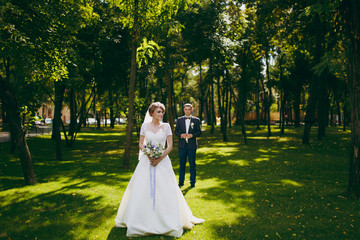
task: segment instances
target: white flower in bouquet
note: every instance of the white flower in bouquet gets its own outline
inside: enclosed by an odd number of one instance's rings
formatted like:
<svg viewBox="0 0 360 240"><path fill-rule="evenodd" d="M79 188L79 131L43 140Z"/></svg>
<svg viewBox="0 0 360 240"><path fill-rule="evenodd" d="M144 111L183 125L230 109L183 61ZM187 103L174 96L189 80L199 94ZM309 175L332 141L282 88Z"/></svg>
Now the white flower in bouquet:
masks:
<svg viewBox="0 0 360 240"><path fill-rule="evenodd" d="M165 149L160 143L156 144L152 144L152 142L151 141L147 143L142 150L145 154L151 158L155 158L155 159L160 157L163 153Z"/></svg>

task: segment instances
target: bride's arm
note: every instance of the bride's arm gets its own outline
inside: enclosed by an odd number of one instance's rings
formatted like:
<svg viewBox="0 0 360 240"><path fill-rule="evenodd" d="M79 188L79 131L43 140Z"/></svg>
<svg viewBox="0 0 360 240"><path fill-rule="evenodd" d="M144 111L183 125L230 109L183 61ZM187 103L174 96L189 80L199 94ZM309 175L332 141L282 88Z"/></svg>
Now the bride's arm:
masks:
<svg viewBox="0 0 360 240"><path fill-rule="evenodd" d="M145 136L141 135L140 134L139 144L139 148L141 151L144 147L144 142Z"/></svg>
<svg viewBox="0 0 360 240"><path fill-rule="evenodd" d="M141 126L140 133L139 144L139 148L141 151L144 147L145 133L145 129L146 125L144 122Z"/></svg>
<svg viewBox="0 0 360 240"><path fill-rule="evenodd" d="M141 152L142 150L143 148L144 150L144 144L145 136L141 135L140 134L139 143L139 148ZM155 159L152 159L148 156L147 156L150 162L154 160Z"/></svg>
<svg viewBox="0 0 360 240"><path fill-rule="evenodd" d="M172 136L174 135L168 135L167 138L167 147L163 153L160 157L152 161L152 165L155 166L171 152L173 148L173 138Z"/></svg>

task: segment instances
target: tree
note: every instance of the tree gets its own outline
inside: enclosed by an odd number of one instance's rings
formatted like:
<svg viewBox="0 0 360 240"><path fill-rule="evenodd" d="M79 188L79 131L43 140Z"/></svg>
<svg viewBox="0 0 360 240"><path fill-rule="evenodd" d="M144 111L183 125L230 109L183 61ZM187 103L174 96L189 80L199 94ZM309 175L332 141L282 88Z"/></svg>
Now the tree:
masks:
<svg viewBox="0 0 360 240"><path fill-rule="evenodd" d="M161 19L171 19L177 12L179 5L186 5L186 1L164 1L160 0L156 1L135 0L133 1L109 1L119 7L123 14L122 20L125 25L129 25L129 27L132 31L131 56L130 78L128 96L129 96L128 121L126 136L126 142L123 165L125 169L130 167L130 152L132 140L132 133L134 125L135 105L134 106L135 96L135 87L137 68L137 48L142 35L143 29L148 29L153 24L158 24L163 22L158 22L159 16L163 15Z"/></svg>
<svg viewBox="0 0 360 240"><path fill-rule="evenodd" d="M205 112L206 95L210 93L210 84L212 83L213 79L206 77L206 72L203 70L204 62L211 58L212 66L218 65L217 59L211 56L221 52L221 42L220 37L223 33L221 15L223 8L223 1L202 1L204 2L192 4L186 11L181 13L179 17L180 21L184 26L182 33L182 38L184 39L186 51L185 55L189 65L195 66L199 74L198 79L199 119L202 120ZM222 59L225 58L218 58L218 60Z"/></svg>
<svg viewBox="0 0 360 240"><path fill-rule="evenodd" d="M351 142L349 168L349 175L348 194L355 199L360 199L360 156L359 152L360 146L360 73L360 8L360 2L355 0L343 0L341 7L341 14L343 17L344 34L346 38L347 56L347 63L348 83L350 96L351 114Z"/></svg>
<svg viewBox="0 0 360 240"><path fill-rule="evenodd" d="M42 37L47 26L38 24L38 21L32 21L32 18L38 16L37 20L47 22L45 15L39 15L36 7L40 8L45 6L34 2L30 3L26 1L15 2L17 3L9 2L1 7L0 14L0 25L5 27L1 28L0 48L2 49L1 54L0 90L2 102L6 110L11 136L19 152L19 156L21 163L26 184L36 184L36 180L31 155L26 142L25 132L20 115L20 109L24 103L19 102L22 90L27 86L37 80L37 77L41 78L40 74L34 74L37 69L42 73L40 66L44 68L44 57L40 58L39 56L48 56L44 43L47 41L46 36Z"/></svg>

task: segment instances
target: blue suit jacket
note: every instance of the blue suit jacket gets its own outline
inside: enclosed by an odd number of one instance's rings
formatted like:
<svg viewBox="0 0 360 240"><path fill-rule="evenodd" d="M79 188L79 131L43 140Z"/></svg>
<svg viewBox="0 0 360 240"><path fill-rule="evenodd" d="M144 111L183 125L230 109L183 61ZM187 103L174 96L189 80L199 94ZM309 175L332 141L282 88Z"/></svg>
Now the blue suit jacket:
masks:
<svg viewBox="0 0 360 240"><path fill-rule="evenodd" d="M189 127L188 134L192 134L193 136L192 138L188 139L188 145L189 149L196 149L197 147L197 140L196 138L201 135L202 131L201 130L201 126L199 118L195 117L192 116L190 120L190 125ZM179 142L178 144L179 148L184 148L186 143L185 139L181 139L181 134L186 133L186 129L185 116L181 117L180 116L177 120L176 127L174 131L175 135L179 137Z"/></svg>

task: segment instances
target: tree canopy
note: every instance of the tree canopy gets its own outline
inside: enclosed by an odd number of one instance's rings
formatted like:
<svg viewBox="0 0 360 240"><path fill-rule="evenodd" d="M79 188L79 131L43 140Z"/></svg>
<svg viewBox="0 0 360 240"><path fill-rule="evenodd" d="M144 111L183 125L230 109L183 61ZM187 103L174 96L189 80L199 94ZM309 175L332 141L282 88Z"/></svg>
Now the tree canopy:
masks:
<svg viewBox="0 0 360 240"><path fill-rule="evenodd" d="M303 144L310 144L311 128L317 125L317 139L326 138L326 127L336 125L350 126L353 136L350 164L349 193L359 199L359 170L360 162L357 152L359 147L359 98L357 89L359 84L359 4L356 0L302 1L268 0L264 1L182 0L71 1L25 1L1 0L0 5L0 46L1 50L0 87L3 121L10 131L20 154L26 181L33 185L36 181L24 134L26 118L34 114L43 103L53 103L55 107L53 138L58 144L58 158L61 159L61 128L69 146L73 146L77 133L90 117L97 118L97 128L103 119L109 119L113 128L116 118L126 118L128 126L123 166L129 167L133 131L138 131L148 105L154 101L162 101L167 107L166 121L173 127L176 118L182 114L183 103L190 102L195 106L197 115L213 129L219 120L224 141L227 141L226 130L234 124L242 125L242 133L246 145L246 124L267 125L268 137L272 135L270 125L277 123L281 126L281 135L286 134L286 126L303 127ZM61 117L62 106L69 106L71 116L68 131L64 126Z"/></svg>

